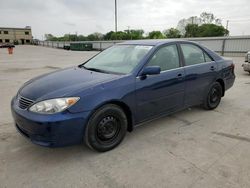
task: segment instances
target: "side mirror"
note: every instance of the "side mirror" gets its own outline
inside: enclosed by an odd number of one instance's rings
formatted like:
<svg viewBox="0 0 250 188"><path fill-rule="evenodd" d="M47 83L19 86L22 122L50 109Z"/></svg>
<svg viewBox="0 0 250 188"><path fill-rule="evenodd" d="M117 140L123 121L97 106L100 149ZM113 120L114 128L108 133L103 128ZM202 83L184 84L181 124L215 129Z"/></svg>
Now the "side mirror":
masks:
<svg viewBox="0 0 250 188"><path fill-rule="evenodd" d="M147 66L149 67L145 67L142 72L141 76L152 75L160 74L161 70L162 69L158 66Z"/></svg>

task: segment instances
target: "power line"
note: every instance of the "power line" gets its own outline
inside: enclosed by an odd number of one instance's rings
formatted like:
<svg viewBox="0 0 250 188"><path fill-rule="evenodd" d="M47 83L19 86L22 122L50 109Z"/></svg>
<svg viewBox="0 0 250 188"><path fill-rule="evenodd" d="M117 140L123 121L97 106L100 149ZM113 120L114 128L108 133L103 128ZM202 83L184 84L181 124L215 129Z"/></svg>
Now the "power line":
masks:
<svg viewBox="0 0 250 188"><path fill-rule="evenodd" d="M226 19L231 21L229 22L242 22L246 21L246 22L250 21L250 19L248 18L236 18L238 19L232 18L233 19L227 18L221 18L225 20Z"/></svg>

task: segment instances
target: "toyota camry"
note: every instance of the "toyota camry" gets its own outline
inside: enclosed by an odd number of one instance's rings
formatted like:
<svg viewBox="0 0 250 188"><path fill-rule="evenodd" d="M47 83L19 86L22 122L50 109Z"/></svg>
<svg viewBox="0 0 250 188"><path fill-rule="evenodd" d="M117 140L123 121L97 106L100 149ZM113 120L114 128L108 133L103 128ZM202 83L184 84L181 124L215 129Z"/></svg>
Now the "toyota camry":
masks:
<svg viewBox="0 0 250 188"><path fill-rule="evenodd" d="M102 152L111 150L121 143L127 131L131 131L138 125L150 120L179 111L192 106L201 105L208 110L215 109L219 104L226 91L233 86L235 78L233 62L194 42L171 40L139 40L137 41L129 41L115 45L101 52L86 62L79 65L36 77L25 83L13 98L11 102L12 114L18 131L34 143L44 146L54 147L78 144L83 142L90 148Z"/></svg>

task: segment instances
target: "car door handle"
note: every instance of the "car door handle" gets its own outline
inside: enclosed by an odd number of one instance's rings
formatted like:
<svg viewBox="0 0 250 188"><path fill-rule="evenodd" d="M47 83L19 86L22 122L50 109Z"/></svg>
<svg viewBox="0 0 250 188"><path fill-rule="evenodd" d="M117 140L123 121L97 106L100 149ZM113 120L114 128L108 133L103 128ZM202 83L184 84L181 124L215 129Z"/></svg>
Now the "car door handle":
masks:
<svg viewBox="0 0 250 188"><path fill-rule="evenodd" d="M177 76L177 79L181 80L183 77L183 76L180 72Z"/></svg>
<svg viewBox="0 0 250 188"><path fill-rule="evenodd" d="M216 69L213 65L212 67L211 65L210 70L214 71Z"/></svg>

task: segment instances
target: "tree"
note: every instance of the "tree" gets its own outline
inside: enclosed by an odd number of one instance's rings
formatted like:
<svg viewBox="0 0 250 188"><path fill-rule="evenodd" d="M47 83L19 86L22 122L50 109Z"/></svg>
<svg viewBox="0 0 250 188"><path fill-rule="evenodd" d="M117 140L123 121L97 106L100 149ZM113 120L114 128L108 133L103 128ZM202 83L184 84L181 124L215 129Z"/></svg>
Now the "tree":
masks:
<svg viewBox="0 0 250 188"><path fill-rule="evenodd" d="M203 24L210 24L221 25L221 19L215 17L214 14L205 12L204 12L200 14L200 17Z"/></svg>
<svg viewBox="0 0 250 188"><path fill-rule="evenodd" d="M103 35L104 40L111 40L111 37L114 32L115 31L111 31L105 34L104 33L104 37Z"/></svg>
<svg viewBox="0 0 250 188"><path fill-rule="evenodd" d="M128 40L129 38L129 37L128 33L121 31L116 32L118 33L113 32L115 33L112 33L111 38L111 40Z"/></svg>
<svg viewBox="0 0 250 188"><path fill-rule="evenodd" d="M102 40L104 35L102 33L96 32L92 34L99 40Z"/></svg>
<svg viewBox="0 0 250 188"><path fill-rule="evenodd" d="M186 19L182 19L178 22L177 27L178 30L180 31L181 35L185 35L185 29L188 24L194 24L201 25L201 22L202 24L201 18L200 18L196 16L191 16L193 17L190 17Z"/></svg>
<svg viewBox="0 0 250 188"><path fill-rule="evenodd" d="M185 18L180 20L177 25L177 29L181 32L182 35L185 35L186 27L189 24L197 24L199 26L203 24L213 24L222 26L221 25L221 19L215 17L214 14L205 12L202 12L199 17L197 16L192 16L186 19Z"/></svg>
<svg viewBox="0 0 250 188"><path fill-rule="evenodd" d="M205 37L220 36L224 36L229 34L229 31L222 26L217 25L213 24L204 24L200 26L199 25L198 32L198 36L201 37Z"/></svg>
<svg viewBox="0 0 250 188"><path fill-rule="evenodd" d="M77 41L77 35L75 34L66 34L61 38L57 38L57 40L70 41Z"/></svg>
<svg viewBox="0 0 250 188"><path fill-rule="evenodd" d="M185 37L198 37L199 36L198 33L198 28L199 28L198 24L188 24L187 26L186 24L185 31Z"/></svg>
<svg viewBox="0 0 250 188"><path fill-rule="evenodd" d="M142 30L129 30L128 32L130 39L136 40L137 39L142 39L143 37L143 35L144 31Z"/></svg>
<svg viewBox="0 0 250 188"><path fill-rule="evenodd" d="M90 33L87 37L87 40L92 41L102 40L103 38L103 34L96 32L91 34Z"/></svg>
<svg viewBox="0 0 250 188"><path fill-rule="evenodd" d="M129 37L129 38L135 40L139 39L143 39L144 30L130 30L128 31Z"/></svg>
<svg viewBox="0 0 250 188"><path fill-rule="evenodd" d="M161 31L152 31L150 32L149 33L148 38L153 39L161 39L165 38L163 34L162 35Z"/></svg>
<svg viewBox="0 0 250 188"><path fill-rule="evenodd" d="M57 38L51 34L45 34L44 37L45 35L45 40L50 41L55 41Z"/></svg>
<svg viewBox="0 0 250 188"><path fill-rule="evenodd" d="M188 24L185 29L186 30L185 35L185 37L206 37L223 36L228 35L229 31L222 26L221 26L214 24L203 24L199 26L196 24Z"/></svg>
<svg viewBox="0 0 250 188"><path fill-rule="evenodd" d="M86 41L87 39L87 37L83 35L79 35L77 37L79 42L80 41Z"/></svg>
<svg viewBox="0 0 250 188"><path fill-rule="evenodd" d="M181 37L181 33L178 29L172 28L169 29L164 31L163 32L167 39L168 38L180 38Z"/></svg>

